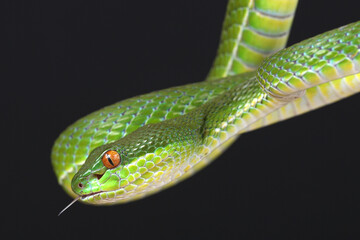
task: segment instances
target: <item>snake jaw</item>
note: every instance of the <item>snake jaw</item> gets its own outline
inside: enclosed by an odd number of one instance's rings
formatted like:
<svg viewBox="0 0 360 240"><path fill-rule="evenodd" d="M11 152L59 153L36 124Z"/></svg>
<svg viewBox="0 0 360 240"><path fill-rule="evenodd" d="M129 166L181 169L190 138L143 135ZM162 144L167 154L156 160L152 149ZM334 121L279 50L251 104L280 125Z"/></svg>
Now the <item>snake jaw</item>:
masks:
<svg viewBox="0 0 360 240"><path fill-rule="evenodd" d="M106 191L98 191L100 192L95 192L87 194L81 195L79 195L81 200L83 201L87 199L85 198L91 197L89 196L94 196L98 194L100 194Z"/></svg>

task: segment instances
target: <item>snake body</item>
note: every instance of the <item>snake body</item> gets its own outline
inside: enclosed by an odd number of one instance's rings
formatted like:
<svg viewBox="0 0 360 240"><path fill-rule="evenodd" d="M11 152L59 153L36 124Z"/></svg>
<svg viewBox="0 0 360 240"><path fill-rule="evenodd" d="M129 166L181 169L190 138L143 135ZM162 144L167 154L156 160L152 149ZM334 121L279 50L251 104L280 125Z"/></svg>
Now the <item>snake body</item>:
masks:
<svg viewBox="0 0 360 240"><path fill-rule="evenodd" d="M230 0L228 6L217 56L206 81L170 88L124 100L99 110L77 121L66 129L58 138L53 147L51 156L54 169L59 182L68 194L74 197L81 196L80 201L92 204L111 204L132 201L167 188L190 176L218 157L242 133L286 119L331 103L360 91L360 22L350 24L314 37L284 49L296 7L297 1L293 0ZM109 150L118 152L121 162L118 166L111 168L106 167L101 160Z"/></svg>

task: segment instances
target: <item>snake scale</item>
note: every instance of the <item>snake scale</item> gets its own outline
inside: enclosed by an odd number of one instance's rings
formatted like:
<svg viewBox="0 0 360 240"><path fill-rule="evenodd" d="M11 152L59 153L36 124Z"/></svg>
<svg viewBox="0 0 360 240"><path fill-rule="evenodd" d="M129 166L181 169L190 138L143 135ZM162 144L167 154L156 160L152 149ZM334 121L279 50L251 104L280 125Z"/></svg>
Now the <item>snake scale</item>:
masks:
<svg viewBox="0 0 360 240"><path fill-rule="evenodd" d="M217 55L206 80L201 82L166 89L123 100L92 113L80 119L67 128L55 141L51 154L52 164L59 183L69 195L84 203L95 204L117 204L135 200L167 188L187 178L214 160L243 133L281 121L329 104L360 91L360 22L356 22L316 36L284 49L289 33L297 4L297 0L229 0Z"/></svg>

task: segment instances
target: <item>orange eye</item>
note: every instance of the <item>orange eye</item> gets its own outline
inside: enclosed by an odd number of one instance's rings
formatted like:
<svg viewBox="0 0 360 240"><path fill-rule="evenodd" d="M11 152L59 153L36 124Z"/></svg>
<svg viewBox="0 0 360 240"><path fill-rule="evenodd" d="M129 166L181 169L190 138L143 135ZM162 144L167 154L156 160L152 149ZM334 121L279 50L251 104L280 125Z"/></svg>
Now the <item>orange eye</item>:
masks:
<svg viewBox="0 0 360 240"><path fill-rule="evenodd" d="M117 167L120 164L121 160L119 153L115 151L111 150L110 150L106 152L105 152L102 158L102 163L103 161L104 166L110 169Z"/></svg>

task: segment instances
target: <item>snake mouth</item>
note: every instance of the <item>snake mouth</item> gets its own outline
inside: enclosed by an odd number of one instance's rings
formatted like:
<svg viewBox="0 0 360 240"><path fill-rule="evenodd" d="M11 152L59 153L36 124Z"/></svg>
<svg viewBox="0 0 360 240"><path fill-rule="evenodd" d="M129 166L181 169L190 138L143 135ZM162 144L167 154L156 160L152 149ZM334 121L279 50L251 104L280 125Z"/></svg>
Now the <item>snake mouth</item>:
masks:
<svg viewBox="0 0 360 240"><path fill-rule="evenodd" d="M81 195L81 200L86 200L88 197L98 195L101 193L105 192L103 191L98 191L100 192L95 192L87 194Z"/></svg>

